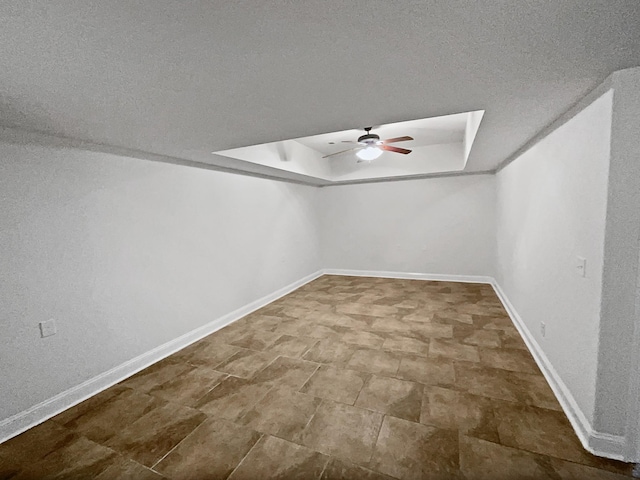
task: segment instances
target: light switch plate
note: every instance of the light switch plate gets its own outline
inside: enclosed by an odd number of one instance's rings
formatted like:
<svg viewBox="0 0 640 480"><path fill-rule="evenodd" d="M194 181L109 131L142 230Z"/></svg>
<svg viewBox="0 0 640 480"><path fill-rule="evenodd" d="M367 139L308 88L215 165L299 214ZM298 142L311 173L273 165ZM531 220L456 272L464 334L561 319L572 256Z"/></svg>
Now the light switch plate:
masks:
<svg viewBox="0 0 640 480"><path fill-rule="evenodd" d="M42 338L54 335L57 333L56 323L54 319L49 319L49 320L41 322L39 324L41 335Z"/></svg>

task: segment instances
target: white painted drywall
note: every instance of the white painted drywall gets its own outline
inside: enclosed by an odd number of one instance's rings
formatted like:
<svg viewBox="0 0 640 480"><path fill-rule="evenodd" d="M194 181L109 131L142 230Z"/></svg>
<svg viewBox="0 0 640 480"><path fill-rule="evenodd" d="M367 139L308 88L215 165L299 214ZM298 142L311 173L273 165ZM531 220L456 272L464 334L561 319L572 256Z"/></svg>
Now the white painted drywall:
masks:
<svg viewBox="0 0 640 480"><path fill-rule="evenodd" d="M321 192L320 229L322 237L323 265L327 268L461 275L493 275L495 243L495 184L493 175L475 175L353 185L322 187Z"/></svg>
<svg viewBox="0 0 640 480"><path fill-rule="evenodd" d="M475 139L480 126L480 124L484 115L484 110L479 110L477 111L469 112L465 129L464 142L464 165L466 166L467 161L469 157L473 143Z"/></svg>
<svg viewBox="0 0 640 480"><path fill-rule="evenodd" d="M618 71L612 75L613 99L613 110L610 165L605 244L600 335L600 348L598 360L598 378L594 427L601 432L617 435L627 435L629 442L640 441L640 386L637 376L640 372L640 345L633 340L640 341L640 312L636 308L637 283L639 278L638 254L640 245L640 68ZM632 459L639 460L638 451ZM628 414L635 413L635 419Z"/></svg>
<svg viewBox="0 0 640 480"><path fill-rule="evenodd" d="M589 422L593 422L595 400L606 209L613 93L609 91L571 119L537 143L497 174L497 234L498 282L570 392ZM575 267L578 255L587 259L586 278L580 277ZM540 322L546 322L546 338L541 335Z"/></svg>
<svg viewBox="0 0 640 480"><path fill-rule="evenodd" d="M261 144L216 152L217 155L238 159L283 170L327 180L332 177L331 169L328 160L323 158L321 154L315 150L294 140L284 140L284 141Z"/></svg>
<svg viewBox="0 0 640 480"><path fill-rule="evenodd" d="M0 419L9 417L109 369L319 270L315 207L317 188L263 179L60 147L2 142L0 146ZM58 334L44 339L39 337L38 322L51 318L57 319Z"/></svg>

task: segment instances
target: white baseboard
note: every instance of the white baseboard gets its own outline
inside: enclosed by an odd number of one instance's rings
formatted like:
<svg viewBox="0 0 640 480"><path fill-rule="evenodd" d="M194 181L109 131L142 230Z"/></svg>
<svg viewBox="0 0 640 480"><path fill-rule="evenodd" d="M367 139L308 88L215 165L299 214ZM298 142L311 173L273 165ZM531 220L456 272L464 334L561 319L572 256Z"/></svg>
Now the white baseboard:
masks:
<svg viewBox="0 0 640 480"><path fill-rule="evenodd" d="M5 441L37 425L73 406L87 399L193 343L289 293L307 283L321 276L323 272L319 271L305 277L196 329L140 355L101 374L56 395L26 410L0 421L0 443Z"/></svg>
<svg viewBox="0 0 640 480"><path fill-rule="evenodd" d="M392 278L399 279L409 279L433 281L462 282L460 283L476 283L493 284L494 280L491 276L460 275L434 274L384 271L351 270L347 269L324 269L323 273L329 275L355 276L366 277Z"/></svg>
<svg viewBox="0 0 640 480"><path fill-rule="evenodd" d="M529 330L497 282L493 280L492 285L503 305L553 391L574 429L584 448L588 451L596 455L624 461L626 437L602 433L595 431L583 412L578 405L574 397L553 366L546 355Z"/></svg>

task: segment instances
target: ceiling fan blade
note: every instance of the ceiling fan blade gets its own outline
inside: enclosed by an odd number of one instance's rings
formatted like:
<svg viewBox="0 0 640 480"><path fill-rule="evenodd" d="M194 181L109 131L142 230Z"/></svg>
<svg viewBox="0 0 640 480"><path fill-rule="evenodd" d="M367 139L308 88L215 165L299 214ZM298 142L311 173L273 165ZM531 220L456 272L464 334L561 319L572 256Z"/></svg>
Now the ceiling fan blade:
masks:
<svg viewBox="0 0 640 480"><path fill-rule="evenodd" d="M321 158L326 158L338 155L352 151L361 149L362 147L358 146L360 147L349 148L351 149L344 150L327 155L326 155Z"/></svg>
<svg viewBox="0 0 640 480"><path fill-rule="evenodd" d="M412 137L408 136L402 136L404 137L399 137L383 140L383 144L393 143L405 141L409 141L414 140Z"/></svg>
<svg viewBox="0 0 640 480"><path fill-rule="evenodd" d="M411 150L397 147L388 145L380 145L379 148L383 150L392 152L396 153L407 154L411 153Z"/></svg>
<svg viewBox="0 0 640 480"><path fill-rule="evenodd" d="M344 141L344 140L340 143L346 143L355 144L359 142L348 140L350 141Z"/></svg>

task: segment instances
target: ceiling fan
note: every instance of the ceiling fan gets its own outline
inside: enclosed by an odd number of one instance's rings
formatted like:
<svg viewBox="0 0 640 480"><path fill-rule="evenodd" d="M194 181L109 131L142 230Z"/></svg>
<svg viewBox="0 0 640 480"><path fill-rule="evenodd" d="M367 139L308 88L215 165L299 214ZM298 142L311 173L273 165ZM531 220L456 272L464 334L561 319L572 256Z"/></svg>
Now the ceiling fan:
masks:
<svg viewBox="0 0 640 480"><path fill-rule="evenodd" d="M414 140L409 136L398 137L384 140L380 140L378 135L370 133L373 127L364 127L366 134L359 137L356 142L352 141L344 141L341 143L357 143L358 145L352 148L321 157L326 158L354 151L359 159L358 164L362 161L370 161L377 158L385 151L404 154L410 154L411 150L390 145L389 144L398 142Z"/></svg>

